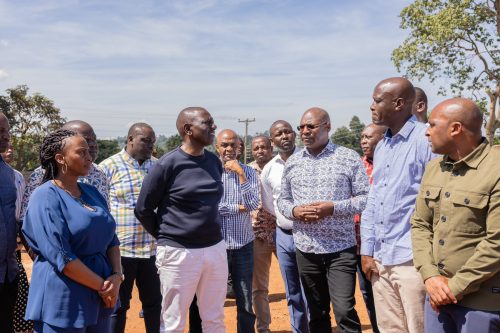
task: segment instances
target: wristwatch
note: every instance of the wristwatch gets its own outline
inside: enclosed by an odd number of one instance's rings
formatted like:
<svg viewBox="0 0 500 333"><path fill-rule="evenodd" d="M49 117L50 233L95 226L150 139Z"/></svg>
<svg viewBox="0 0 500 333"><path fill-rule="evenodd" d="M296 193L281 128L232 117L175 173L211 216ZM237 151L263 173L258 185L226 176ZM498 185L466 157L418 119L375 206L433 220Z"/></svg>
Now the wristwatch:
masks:
<svg viewBox="0 0 500 333"><path fill-rule="evenodd" d="M118 275L123 283L124 279L125 281L125 275L121 272L112 272L112 275Z"/></svg>

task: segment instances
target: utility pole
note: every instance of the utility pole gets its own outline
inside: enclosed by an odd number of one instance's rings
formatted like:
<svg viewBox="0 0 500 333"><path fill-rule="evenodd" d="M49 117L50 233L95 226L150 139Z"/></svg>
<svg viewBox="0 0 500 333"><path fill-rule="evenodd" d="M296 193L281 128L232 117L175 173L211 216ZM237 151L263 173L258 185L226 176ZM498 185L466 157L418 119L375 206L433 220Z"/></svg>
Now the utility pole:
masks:
<svg viewBox="0 0 500 333"><path fill-rule="evenodd" d="M244 139L245 149L243 153L244 153L244 162L246 165L247 161L247 147L248 147L247 143L248 131L248 127L250 122L255 122L255 118L250 119L248 118L243 120L239 119L238 118L238 122L244 122L245 124L245 137Z"/></svg>

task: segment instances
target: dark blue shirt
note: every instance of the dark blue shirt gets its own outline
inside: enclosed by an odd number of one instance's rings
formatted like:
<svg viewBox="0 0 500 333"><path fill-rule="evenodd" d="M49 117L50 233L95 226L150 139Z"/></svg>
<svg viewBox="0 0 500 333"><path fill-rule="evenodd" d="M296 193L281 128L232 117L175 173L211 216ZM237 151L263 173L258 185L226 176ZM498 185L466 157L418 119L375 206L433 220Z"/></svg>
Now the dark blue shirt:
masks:
<svg viewBox="0 0 500 333"><path fill-rule="evenodd" d="M158 239L158 245L165 245L184 248L199 248L208 247L216 244L222 240L218 206L223 193L223 189L221 180L222 168L220 160L212 153L205 150L203 156L192 156L178 148L161 157L151 169L144 180L135 209L136 216L148 232Z"/></svg>
<svg viewBox="0 0 500 333"><path fill-rule="evenodd" d="M3 161L3 160L0 156L0 283L10 282L14 280L18 272L18 266L15 255L16 245L16 223L15 214L16 192L15 177L13 169Z"/></svg>

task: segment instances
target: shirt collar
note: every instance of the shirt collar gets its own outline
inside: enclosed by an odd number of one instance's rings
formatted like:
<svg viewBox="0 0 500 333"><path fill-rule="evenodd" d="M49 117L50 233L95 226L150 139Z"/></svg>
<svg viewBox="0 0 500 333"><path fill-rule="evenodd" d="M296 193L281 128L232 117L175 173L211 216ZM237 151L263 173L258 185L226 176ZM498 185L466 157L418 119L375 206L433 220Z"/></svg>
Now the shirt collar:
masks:
<svg viewBox="0 0 500 333"><path fill-rule="evenodd" d="M334 144L329 140L327 144L323 149L316 157L318 157L325 153L326 152L333 152L335 149L336 145ZM312 156L309 152L307 148L304 148L302 151L303 156L308 155Z"/></svg>
<svg viewBox="0 0 500 333"><path fill-rule="evenodd" d="M454 166L459 166L464 164L471 168L476 169L480 163L488 154L491 148L487 140L483 137L481 142L478 147L477 147L468 155L462 159L458 161L454 162L454 161L450 159L449 155L444 156L443 160L445 164L451 164Z"/></svg>
<svg viewBox="0 0 500 333"><path fill-rule="evenodd" d="M127 162L133 165L138 168L139 168L148 164L151 159L148 159L143 162L141 166L138 161L135 159L123 148L121 152L120 153L123 159Z"/></svg>
<svg viewBox="0 0 500 333"><path fill-rule="evenodd" d="M279 163L285 164L287 162L285 161L284 161L279 153L278 153L275 158L275 161ZM300 151L302 149L300 148L296 146L295 145L294 153L293 151L292 155Z"/></svg>
<svg viewBox="0 0 500 333"><path fill-rule="evenodd" d="M416 124L417 120L415 116L411 116L406 122L399 132L394 135L392 133L390 129L386 129L388 130L384 133L385 138L391 138L399 135L403 137L404 139L408 138L408 137L416 126Z"/></svg>

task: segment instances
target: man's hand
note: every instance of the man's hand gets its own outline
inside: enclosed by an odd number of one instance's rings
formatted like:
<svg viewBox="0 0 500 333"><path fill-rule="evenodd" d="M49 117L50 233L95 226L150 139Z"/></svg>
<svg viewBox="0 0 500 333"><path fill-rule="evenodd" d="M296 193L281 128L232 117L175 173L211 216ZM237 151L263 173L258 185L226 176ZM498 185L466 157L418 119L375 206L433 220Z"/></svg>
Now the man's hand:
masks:
<svg viewBox="0 0 500 333"><path fill-rule="evenodd" d="M317 209L309 205L303 205L299 206L295 206L292 211L292 213L295 218L305 222L312 222L317 221L319 216L317 212Z"/></svg>
<svg viewBox="0 0 500 333"><path fill-rule="evenodd" d="M315 222L327 216L331 216L333 213L334 206L333 202L326 201L322 202L316 202L309 204L305 205L295 206L292 212L294 217L305 222Z"/></svg>
<svg viewBox="0 0 500 333"><path fill-rule="evenodd" d="M318 219L321 219L325 217L333 215L334 209L334 203L331 201L323 201L319 202L314 202L309 205L315 209L318 216Z"/></svg>
<svg viewBox="0 0 500 333"><path fill-rule="evenodd" d="M431 277L425 280L425 284L426 290L429 295L430 299L430 303L432 307L435 311L439 312L437 308L439 306L454 303L452 304L457 304L457 299L453 294L448 286L448 278L439 275Z"/></svg>
<svg viewBox="0 0 500 333"><path fill-rule="evenodd" d="M374 258L370 256L361 255L361 260L362 270L365 275L370 282L371 280L373 275L379 276L379 272L376 266Z"/></svg>
<svg viewBox="0 0 500 333"><path fill-rule="evenodd" d="M247 179L246 178L244 171L240 164L237 160L229 160L224 163L224 167L227 171L231 171L235 172L238 176L239 178L240 184L245 183Z"/></svg>

